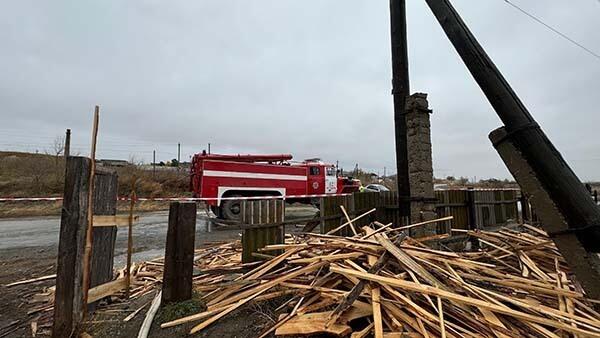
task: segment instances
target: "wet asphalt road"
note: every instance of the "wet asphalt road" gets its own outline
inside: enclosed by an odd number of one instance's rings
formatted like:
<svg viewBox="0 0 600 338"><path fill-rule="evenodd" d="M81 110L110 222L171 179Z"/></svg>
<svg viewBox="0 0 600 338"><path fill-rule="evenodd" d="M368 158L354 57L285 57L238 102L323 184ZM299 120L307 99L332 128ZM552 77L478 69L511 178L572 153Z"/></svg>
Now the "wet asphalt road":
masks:
<svg viewBox="0 0 600 338"><path fill-rule="evenodd" d="M0 252L9 249L13 250L18 248L31 249L42 247L57 247L60 227L60 217L36 217L29 218L0 219ZM168 211L140 213L138 222L133 228L134 250L133 261L139 261L146 260L164 255L164 245L167 231ZM208 231L209 219L205 211L199 211L197 216L196 233L196 246L198 247L207 242L231 240L238 238L241 231L236 229L221 229ZM119 228L115 249L115 268L124 265L127 242L127 228ZM286 212L286 219L311 217L315 213L315 209L308 207L287 207Z"/></svg>

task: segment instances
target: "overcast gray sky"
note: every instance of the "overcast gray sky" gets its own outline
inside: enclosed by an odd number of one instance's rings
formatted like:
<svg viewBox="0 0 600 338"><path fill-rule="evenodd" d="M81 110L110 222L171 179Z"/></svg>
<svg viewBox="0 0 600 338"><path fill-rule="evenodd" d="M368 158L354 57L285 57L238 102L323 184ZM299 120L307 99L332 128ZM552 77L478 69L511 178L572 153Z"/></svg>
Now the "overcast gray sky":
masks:
<svg viewBox="0 0 600 338"><path fill-rule="evenodd" d="M3 1L0 5L0 150L42 151L51 148L52 140L67 128L73 129L73 148L84 155L88 153L93 105L101 105L98 157L128 159L131 155L149 162L152 158L152 150L156 148L158 160L176 158L177 142L181 142L183 160L212 143L213 152L292 153L298 159L317 156L350 169L357 163L369 170L394 172L393 110L389 84L391 75L388 1L318 0L89 1L19 1ZM600 180L600 150L598 102L600 87L600 61L583 52L499 0L453 0L454 5L542 127L581 178ZM486 137L500 122L445 36L423 0L408 0L408 21L412 92L428 92L432 109L433 159L436 176L505 177L509 175ZM593 0L513 0L520 5L596 52L600 52L600 2Z"/></svg>

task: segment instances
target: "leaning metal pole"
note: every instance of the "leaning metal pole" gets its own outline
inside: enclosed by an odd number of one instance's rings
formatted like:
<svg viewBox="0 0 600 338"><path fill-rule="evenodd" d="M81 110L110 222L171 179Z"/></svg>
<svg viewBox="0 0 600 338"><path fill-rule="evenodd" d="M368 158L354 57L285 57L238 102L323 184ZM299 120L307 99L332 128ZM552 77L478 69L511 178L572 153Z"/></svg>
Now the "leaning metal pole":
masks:
<svg viewBox="0 0 600 338"><path fill-rule="evenodd" d="M394 103L395 143L396 153L397 183L399 198L399 205L400 215L410 223L410 188L409 181L408 160L406 114L405 103L406 105L406 98L410 95L407 41L406 16L406 11L405 0L390 0L391 47L392 61L392 91Z"/></svg>
<svg viewBox="0 0 600 338"><path fill-rule="evenodd" d="M584 186L536 122L472 34L468 29L448 0L426 0L431 9L473 76L505 125L509 137L513 135L518 146L537 175L545 189L550 193L550 197L556 202L560 210L566 217L570 225L577 228L587 228L586 233L593 236L590 240L594 241L596 249L600 243L600 210L589 196Z"/></svg>

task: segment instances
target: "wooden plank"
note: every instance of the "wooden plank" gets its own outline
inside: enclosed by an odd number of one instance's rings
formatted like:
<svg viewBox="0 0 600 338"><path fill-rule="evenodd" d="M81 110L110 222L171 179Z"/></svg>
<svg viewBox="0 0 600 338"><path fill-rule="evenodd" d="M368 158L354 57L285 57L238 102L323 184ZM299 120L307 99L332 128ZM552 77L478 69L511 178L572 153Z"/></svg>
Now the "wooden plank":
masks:
<svg viewBox="0 0 600 338"><path fill-rule="evenodd" d="M190 331L190 335L198 332L215 322L224 316L255 298L269 289L285 281L306 273L316 270L326 264L324 263L316 263L290 273L284 275L278 278L260 285L257 287L241 293L222 302L219 306L225 306L236 302L234 306L229 307L225 310L196 326Z"/></svg>
<svg viewBox="0 0 600 338"><path fill-rule="evenodd" d="M91 304L103 298L117 293L124 290L126 287L126 279L124 276L113 281L108 282L91 288L88 292L88 304Z"/></svg>
<svg viewBox="0 0 600 338"><path fill-rule="evenodd" d="M131 272L133 248L133 237L134 209L137 197L136 193L135 188L137 181L135 175L132 180L130 198L130 206L129 210L127 230L128 230L127 244L126 265L125 276L127 280L126 285L126 298L129 299L130 295L131 276Z"/></svg>
<svg viewBox="0 0 600 338"><path fill-rule="evenodd" d="M5 287L9 287L21 285L43 281L53 279L55 279L57 275L55 274L50 274L52 275L48 275L30 279L15 282L11 283L5 285Z"/></svg>
<svg viewBox="0 0 600 338"><path fill-rule="evenodd" d="M432 275L422 266L418 263L409 255L397 246L384 234L375 234L374 236L375 240L381 244L388 252L398 259L399 263L409 269L415 273L420 277L432 285L440 288L445 290L449 290L444 284Z"/></svg>
<svg viewBox="0 0 600 338"><path fill-rule="evenodd" d="M91 258L90 283L90 288L106 283L113 280L114 254L117 232L116 227L94 227L92 230L93 238ZM117 209L118 185L118 177L116 172L97 170L94 179L93 203L94 221L95 223L95 215L114 217ZM92 312L98 304L94 304L88 300L88 304L93 304L87 309Z"/></svg>
<svg viewBox="0 0 600 338"><path fill-rule="evenodd" d="M348 312L343 315L341 319L341 323L337 323L327 326L326 324L331 312L331 311L304 314L290 319L283 325L278 328L275 333L277 336L282 335L292 335L331 334L339 336L344 336L352 332L351 328L346 323L356 319L366 317L372 315L372 310L370 307L360 306L356 306L351 308Z"/></svg>
<svg viewBox="0 0 600 338"><path fill-rule="evenodd" d="M446 338L446 325L445 325L443 309L442 305L442 301L440 297L437 297L437 303L439 316L440 326L441 337L444 338Z"/></svg>
<svg viewBox="0 0 600 338"><path fill-rule="evenodd" d="M162 290L162 299L163 303L174 302L178 302L191 299L192 293L192 283L196 221L196 203L186 203L174 202L170 204L169 221L165 251L164 268Z"/></svg>
<svg viewBox="0 0 600 338"><path fill-rule="evenodd" d="M568 325L559 321L550 319L546 317L542 317L500 306L477 299L460 295L453 292L446 291L439 288L415 283L395 278L386 277L334 266L330 266L330 271L344 275L352 276L368 280L401 288L410 291L436 296L456 302L483 308L487 309L493 312L502 314L530 322L546 325L559 329L578 334L587 335L591 337L600 337L600 333L582 329Z"/></svg>
<svg viewBox="0 0 600 338"><path fill-rule="evenodd" d="M341 225L327 232L326 235L330 235L340 230L350 224L349 222L346 222ZM374 208L362 214L357 217L356 217L351 221L355 221L368 215L376 211L378 209Z"/></svg>
<svg viewBox="0 0 600 338"><path fill-rule="evenodd" d="M161 298L162 300L161 293L163 291L159 291L153 300L150 308L146 315L139 332L137 338L146 338L148 335L154 318L161 304Z"/></svg>
<svg viewBox="0 0 600 338"><path fill-rule="evenodd" d="M375 338L383 338L383 328L381 310L381 295L379 287L371 287L371 298L373 310L373 315Z"/></svg>
<svg viewBox="0 0 600 338"><path fill-rule="evenodd" d="M127 227L129 224L129 215L118 215L108 216L98 215L94 215L94 227L110 227L114 226L121 227ZM137 223L139 220L139 215L134 215L133 218L133 224Z"/></svg>
<svg viewBox="0 0 600 338"><path fill-rule="evenodd" d="M327 313L309 313L292 318L275 330L275 335L279 336L288 335L313 335L317 334L324 335L346 336L352 332L351 327L345 324L334 323L334 324L326 327L324 323L326 318Z"/></svg>

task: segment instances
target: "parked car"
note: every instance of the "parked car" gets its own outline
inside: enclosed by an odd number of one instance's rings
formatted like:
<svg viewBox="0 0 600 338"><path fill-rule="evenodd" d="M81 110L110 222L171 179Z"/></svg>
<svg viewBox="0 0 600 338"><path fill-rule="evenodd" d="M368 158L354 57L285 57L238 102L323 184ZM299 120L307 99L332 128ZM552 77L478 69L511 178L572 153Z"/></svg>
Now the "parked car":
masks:
<svg viewBox="0 0 600 338"><path fill-rule="evenodd" d="M379 184L370 184L366 186L365 187L365 191L370 192L387 192L391 190L389 189L383 185Z"/></svg>

